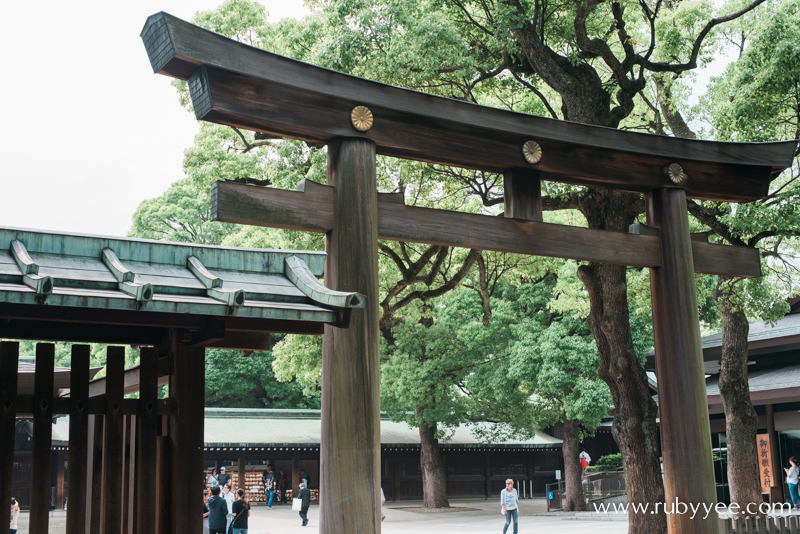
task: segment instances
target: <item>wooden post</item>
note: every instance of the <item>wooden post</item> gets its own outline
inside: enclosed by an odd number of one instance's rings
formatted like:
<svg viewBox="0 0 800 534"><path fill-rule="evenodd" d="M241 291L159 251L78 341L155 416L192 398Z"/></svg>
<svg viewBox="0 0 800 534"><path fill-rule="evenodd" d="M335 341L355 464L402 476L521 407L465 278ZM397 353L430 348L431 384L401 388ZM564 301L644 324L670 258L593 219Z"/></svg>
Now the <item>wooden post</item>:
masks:
<svg viewBox="0 0 800 534"><path fill-rule="evenodd" d="M486 485L485 487L486 497L487 501L491 496L491 461L490 452L486 450L485 455L485 460Z"/></svg>
<svg viewBox="0 0 800 534"><path fill-rule="evenodd" d="M113 346L107 348L106 388L105 437L103 448L103 534L121 532L122 524L122 516L124 437L124 426L125 422L122 408L124 393L124 365L125 351L123 347Z"/></svg>
<svg viewBox="0 0 800 534"><path fill-rule="evenodd" d="M100 534L101 530L102 514L103 463L104 421L104 417L97 415L89 415L91 453L89 457L87 468L88 491L87 496L87 522L89 534Z"/></svg>
<svg viewBox="0 0 800 534"><path fill-rule="evenodd" d="M29 531L32 534L47 534L49 525L49 513L51 489L51 455L53 404L52 400L54 383L54 345L50 343L38 343L36 347L34 410L33 420L32 459L31 471Z"/></svg>
<svg viewBox="0 0 800 534"><path fill-rule="evenodd" d="M172 516L173 516L171 503L172 501L172 453L170 437L166 435L157 437L157 464L156 505L156 528L155 532L158 534L171 534ZM139 533L146 534L147 532L142 526Z"/></svg>
<svg viewBox="0 0 800 534"><path fill-rule="evenodd" d="M510 218L541 222L543 221L543 214L541 190L541 184L538 171L521 168L515 168L504 171L504 214L506 218Z"/></svg>
<svg viewBox="0 0 800 534"><path fill-rule="evenodd" d="M240 453L238 460L237 483L237 488L241 488L247 491L246 486L246 459L245 452L243 449ZM236 491L235 489L232 491Z"/></svg>
<svg viewBox="0 0 800 534"><path fill-rule="evenodd" d="M89 425L89 417L86 411L86 404L88 399L89 385L90 346L74 344L72 348L70 383L70 417L68 465L69 471L67 495L68 504L66 534L86 534L87 479Z"/></svg>
<svg viewBox="0 0 800 534"><path fill-rule="evenodd" d="M136 477L135 465L136 443L136 415L125 415L124 430L123 481L122 506L122 534L133 534L135 493Z"/></svg>
<svg viewBox="0 0 800 534"><path fill-rule="evenodd" d="M685 190L676 188L656 189L646 195L647 224L660 229L662 248L662 267L651 269L651 286L653 313L656 367L659 385L659 402L666 506L674 506L676 501L685 505L712 505L716 503L709 420L700 336L693 262ZM715 513L704 519L699 515L674 513L667 515L668 533L673 534L718 534L718 523Z"/></svg>
<svg viewBox="0 0 800 534"><path fill-rule="evenodd" d="M66 496L65 493L65 451L58 451L56 454L56 463L55 467L56 473L55 510L63 510L64 508Z"/></svg>
<svg viewBox="0 0 800 534"><path fill-rule="evenodd" d="M174 361L174 372L170 380L170 392L176 403L175 412L170 419L170 437L172 452L172 471L171 534L194 534L202 531L202 487L198 482L203 469L205 370L205 352L203 347L188 347L181 341L178 333L173 331L171 337L171 345Z"/></svg>
<svg viewBox="0 0 800 534"><path fill-rule="evenodd" d="M401 488L401 483L402 467L401 462L399 456L399 451L395 450L393 454L394 464L393 474L394 490L393 501L398 502Z"/></svg>
<svg viewBox="0 0 800 534"><path fill-rule="evenodd" d="M299 463L299 452L295 450L292 455L292 481L291 485L292 495L293 498L297 497L299 490L300 477L299 470L300 470ZM320 484L320 488L322 488L322 484ZM319 491L322 493L322 490Z"/></svg>
<svg viewBox="0 0 800 534"><path fill-rule="evenodd" d="M12 489L11 484L13 473L16 415L17 406L18 362L19 343L13 342L0 342L0 480L5 481L0 484L0 504L10 503ZM10 506L3 504L0 508L0 525L8 525L10 521Z"/></svg>
<svg viewBox="0 0 800 534"><path fill-rule="evenodd" d="M767 430L769 438L771 458L772 464L776 469L780 469L780 462L777 430L775 430L774 413L774 404L769 404L765 406L766 410L766 414ZM784 500L783 491L784 484L781 483L781 478L777 476L774 480L774 484L780 497L781 503ZM771 492L771 498L774 493Z"/></svg>
<svg viewBox="0 0 800 534"><path fill-rule="evenodd" d="M327 260L325 278L327 287L337 290L357 291L366 296L365 309L353 309L348 329L325 325L323 340L323 357L321 413L321 485L320 534L351 532L375 534L380 532L380 434L379 393L379 328L377 198L375 144L371 140L354 138L338 138L328 145L328 184L334 187L334 229L326 235Z"/></svg>
<svg viewBox="0 0 800 534"><path fill-rule="evenodd" d="M138 424L137 503L137 527L139 532L146 533L152 533L156 531L156 485L159 474L157 470L157 460L158 418L156 410L158 391L158 356L156 348L142 348L140 358L140 408L137 420ZM161 473L163 477L170 473Z"/></svg>

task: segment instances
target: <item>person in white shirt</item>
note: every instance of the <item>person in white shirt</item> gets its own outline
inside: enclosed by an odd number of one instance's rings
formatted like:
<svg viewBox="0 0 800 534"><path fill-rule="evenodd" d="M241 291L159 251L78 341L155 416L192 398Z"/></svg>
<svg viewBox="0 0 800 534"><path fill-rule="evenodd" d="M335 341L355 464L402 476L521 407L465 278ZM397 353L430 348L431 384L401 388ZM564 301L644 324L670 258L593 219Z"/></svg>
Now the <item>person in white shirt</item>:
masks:
<svg viewBox="0 0 800 534"><path fill-rule="evenodd" d="M512 479L506 479L506 489L501 491L501 504L502 510L506 517L503 532L505 534L512 519L514 526L513 534L518 534L518 496L517 491L514 487L514 483Z"/></svg>
<svg viewBox="0 0 800 534"><path fill-rule="evenodd" d="M18 526L19 506L16 500L12 496L11 501L10 529L10 534L16 534Z"/></svg>
<svg viewBox="0 0 800 534"><path fill-rule="evenodd" d="M791 467L789 468L784 468L787 478L787 484L789 488L791 498L793 505L793 509L797 509L800 502L800 498L798 496L798 477L800 474L800 468L798 468L798 464L795 458L792 456L789 460Z"/></svg>
<svg viewBox="0 0 800 534"><path fill-rule="evenodd" d="M234 494L231 491L231 484L226 484L223 488L223 493L222 497L227 501L228 510L226 532L229 531L232 519L232 507L235 500Z"/></svg>

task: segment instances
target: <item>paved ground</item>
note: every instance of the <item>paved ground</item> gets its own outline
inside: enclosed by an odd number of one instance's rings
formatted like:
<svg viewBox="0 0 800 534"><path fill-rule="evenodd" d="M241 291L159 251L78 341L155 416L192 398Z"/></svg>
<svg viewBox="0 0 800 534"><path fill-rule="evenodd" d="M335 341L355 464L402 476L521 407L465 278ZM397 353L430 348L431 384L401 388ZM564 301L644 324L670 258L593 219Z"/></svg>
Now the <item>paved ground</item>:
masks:
<svg viewBox="0 0 800 534"><path fill-rule="evenodd" d="M430 514L420 514L401 510L396 508L420 506L419 502L388 503L383 507L386 518L382 525L382 534L431 534L435 533L478 534L501 534L504 523L504 519L500 512L500 504L493 501L475 500L451 501L451 505L479 508L479 511ZM601 517L593 513L574 514L567 516L530 515L546 513L546 500L541 499L523 500L520 505L519 534L546 532L550 534L564 534L581 533L591 529L592 534L627 534L628 523L624 517ZM319 506L313 505L309 511L310 524L302 528L299 516L286 505L268 509L264 506L254 506L248 534L315 534L319 532ZM50 534L64 534L65 512L56 512L51 514ZM20 517L18 534L28 534L28 514L23 512ZM514 530L510 526L509 534Z"/></svg>

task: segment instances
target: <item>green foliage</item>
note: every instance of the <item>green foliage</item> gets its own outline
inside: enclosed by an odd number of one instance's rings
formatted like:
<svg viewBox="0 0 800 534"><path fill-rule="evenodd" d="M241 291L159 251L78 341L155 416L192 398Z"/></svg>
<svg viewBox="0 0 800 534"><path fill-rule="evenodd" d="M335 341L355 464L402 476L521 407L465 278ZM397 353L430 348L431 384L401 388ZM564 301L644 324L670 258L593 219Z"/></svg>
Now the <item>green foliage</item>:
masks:
<svg viewBox="0 0 800 534"><path fill-rule="evenodd" d="M586 472L597 472L614 470L622 468L622 458L620 453L600 457L595 464L586 468Z"/></svg>
<svg viewBox="0 0 800 534"><path fill-rule="evenodd" d="M273 371L274 355L270 352L256 352L244 357L240 355L240 351L211 349L206 351L206 406L217 407L299 409L303 408L318 409L320 405L319 392L304 395L303 386L295 381L278 381Z"/></svg>
<svg viewBox="0 0 800 534"><path fill-rule="evenodd" d="M174 182L164 194L153 199L143 201L134 213L129 237L216 245L221 244L225 237L236 230L237 226L224 223L211 222L209 214L210 206L208 196L196 188L188 178Z"/></svg>

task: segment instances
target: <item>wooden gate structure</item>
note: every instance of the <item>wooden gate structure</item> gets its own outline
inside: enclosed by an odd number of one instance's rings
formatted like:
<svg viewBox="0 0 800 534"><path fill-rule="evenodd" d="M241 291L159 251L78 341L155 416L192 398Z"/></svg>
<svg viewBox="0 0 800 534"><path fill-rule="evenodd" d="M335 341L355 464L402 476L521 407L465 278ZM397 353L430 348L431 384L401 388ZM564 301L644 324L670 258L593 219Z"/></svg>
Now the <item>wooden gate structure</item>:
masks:
<svg viewBox="0 0 800 534"><path fill-rule="evenodd" d="M37 343L34 396L17 395L18 342L0 342L0 502L0 525L8 525L16 416L23 414L33 417L30 534L47 534L50 505L52 417L61 413L70 415L67 500L67 534L195 534L202 531L202 494L206 347L248 350L268 350L270 331L322 335L323 325L332 324L344 332L353 310L364 306L364 295L329 290L316 280L323 272L325 253L280 251L174 244L143 240L57 234L40 231L0 228L0 338L134 345L141 347L141 365L125 370L125 347L109 346L105 378L89 381L90 345L73 344L69 397L59 397L53 392L55 344ZM169 398L158 400L158 386L169 385ZM124 396L138 390L138 399Z"/></svg>
<svg viewBox="0 0 800 534"><path fill-rule="evenodd" d="M141 35L154 72L187 81L197 119L328 145L328 185L306 182L295 192L218 182L212 188L212 215L220 221L326 233L326 285L351 288L366 295L366 308L347 330L326 325L323 349L321 495L321 532L325 534L373 534L380 531L379 515L378 238L647 267L651 270L666 498L691 503L715 501L694 275L694 271L733 276L760 276L759 257L756 249L713 245L689 233L686 197L741 203L767 196L771 176L789 166L797 143L742 144L709 142L649 135L564 122L480 106L377 83L285 58L212 33L162 12L148 18ZM401 194L376 194L376 153L504 174L505 218L405 206ZM625 234L542 223L540 180L634 191L646 194L647 227ZM717 533L717 521L673 515L669 519L669 533Z"/></svg>

